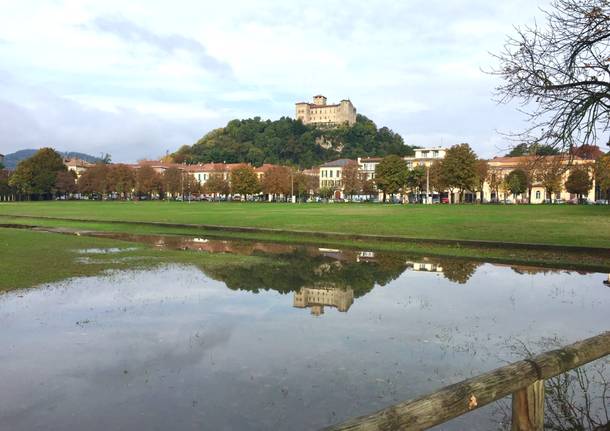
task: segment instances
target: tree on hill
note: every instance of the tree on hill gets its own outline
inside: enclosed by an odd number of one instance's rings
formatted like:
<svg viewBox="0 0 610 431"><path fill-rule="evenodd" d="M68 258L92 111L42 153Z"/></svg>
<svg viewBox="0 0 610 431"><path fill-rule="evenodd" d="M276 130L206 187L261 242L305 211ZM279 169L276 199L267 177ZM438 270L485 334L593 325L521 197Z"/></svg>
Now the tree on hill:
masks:
<svg viewBox="0 0 610 431"><path fill-rule="evenodd" d="M521 143L512 148L510 152L506 154L506 156L513 157L532 155L541 156L556 155L561 152L557 149L550 145L546 145L534 143L534 144Z"/></svg>
<svg viewBox="0 0 610 431"><path fill-rule="evenodd" d="M383 200L385 203L387 194L393 195L399 192L406 184L408 171L406 163L402 158L396 155L389 155L391 156L384 157L376 167L375 174L375 181L378 189L383 192Z"/></svg>
<svg viewBox="0 0 610 431"><path fill-rule="evenodd" d="M251 166L246 165L235 169L231 172L231 185L232 193L245 196L259 193L261 188L258 179L257 174Z"/></svg>
<svg viewBox="0 0 610 431"><path fill-rule="evenodd" d="M341 157L346 158L356 158L361 156L412 155L413 147L405 146L401 136L386 127L378 129L374 122L362 115L358 115L356 123L351 126L343 125L333 129L320 130L311 125L305 125L299 120L283 117L275 121L263 120L259 117L242 120L232 120L223 128L212 130L191 146L182 146L171 158L178 163L206 163L210 162L249 163L258 167L264 163L291 165L302 167L309 167Z"/></svg>
<svg viewBox="0 0 610 431"><path fill-rule="evenodd" d="M459 194L459 201L463 201L463 192L466 190L471 190L475 188L476 174L476 168L477 156L467 143L462 143L451 147L447 151L445 157L441 162L441 175L443 178L443 182L451 192L452 204L454 199L454 190L458 190Z"/></svg>
<svg viewBox="0 0 610 431"><path fill-rule="evenodd" d="M52 197L58 172L67 170L60 155L56 151L51 148L42 148L31 157L20 162L15 172L11 177L11 185L15 187L21 193L36 198L47 199Z"/></svg>
<svg viewBox="0 0 610 431"><path fill-rule="evenodd" d="M516 98L527 108L531 108L528 113L528 128L516 136L524 141L542 143L564 152L578 145L595 143L599 132L607 132L610 120L610 106L607 101L610 96L610 76L608 72L608 60L610 56L610 11L607 0L556 0L551 3L550 10L544 11L546 24L530 27L516 28L516 36L509 39L503 52L497 55L500 65L494 73L503 78L504 82L497 90L500 100L506 102Z"/></svg>
<svg viewBox="0 0 610 431"><path fill-rule="evenodd" d="M579 202L582 202L583 196L584 195L588 194L592 187L593 183L593 179L592 179L588 169L582 166L578 166L571 169L569 176L565 183L565 187L568 192L572 194L577 194Z"/></svg>
<svg viewBox="0 0 610 431"><path fill-rule="evenodd" d="M603 151L596 145L583 144L582 146L572 148L570 154L585 159L596 160L604 155Z"/></svg>

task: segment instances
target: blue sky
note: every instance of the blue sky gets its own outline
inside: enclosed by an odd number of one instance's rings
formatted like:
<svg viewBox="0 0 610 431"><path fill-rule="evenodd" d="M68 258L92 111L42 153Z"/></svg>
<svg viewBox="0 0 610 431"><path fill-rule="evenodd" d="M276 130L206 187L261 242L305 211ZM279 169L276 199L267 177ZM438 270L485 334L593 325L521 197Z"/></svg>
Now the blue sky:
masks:
<svg viewBox="0 0 610 431"><path fill-rule="evenodd" d="M257 116L274 119L294 115L294 103L322 92L331 102L349 97L360 112L400 133L408 144L427 146L469 142L480 156L489 157L503 152L509 144L496 132L522 129L524 118L513 105L497 105L492 96L498 79L483 72L496 64L490 52L499 52L508 34L514 33L513 25L532 24L547 1L512 0L508 2L473 1L319 1L297 2L275 1L133 1L4 0L0 20L0 153L44 146L95 154L110 152L115 162L157 157L193 142L213 128L224 126L229 119Z"/></svg>

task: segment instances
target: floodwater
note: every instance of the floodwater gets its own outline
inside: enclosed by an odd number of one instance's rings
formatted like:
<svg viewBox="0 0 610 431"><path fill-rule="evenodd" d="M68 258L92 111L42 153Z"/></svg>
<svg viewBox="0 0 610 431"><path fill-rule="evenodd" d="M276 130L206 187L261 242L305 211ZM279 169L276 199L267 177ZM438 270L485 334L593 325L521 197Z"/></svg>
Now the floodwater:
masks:
<svg viewBox="0 0 610 431"><path fill-rule="evenodd" d="M262 264L251 268L209 269L203 266L161 264L153 270L116 271L101 276L79 278L0 295L0 430L304 430L317 429L412 398L521 358L519 350L524 345L537 352L553 340L562 345L603 332L610 328L608 275L457 260L405 256L400 254L337 250L323 248L191 238L150 236L138 238L157 247L229 253L272 255L280 265ZM476 411L437 429L497 429L500 415L494 406ZM118 252L112 249L81 250L81 255Z"/></svg>

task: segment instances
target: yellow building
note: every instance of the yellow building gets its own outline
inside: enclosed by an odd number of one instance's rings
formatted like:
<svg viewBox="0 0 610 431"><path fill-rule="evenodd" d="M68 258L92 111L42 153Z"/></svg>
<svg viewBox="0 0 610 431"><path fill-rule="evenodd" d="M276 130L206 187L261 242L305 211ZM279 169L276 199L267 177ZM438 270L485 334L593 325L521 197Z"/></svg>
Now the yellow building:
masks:
<svg viewBox="0 0 610 431"><path fill-rule="evenodd" d="M415 149L415 155L411 157L404 157L404 161L405 160L409 169L412 169L419 166L430 167L435 161L439 160L444 159L447 150L442 147L429 147L427 148L419 148Z"/></svg>
<svg viewBox="0 0 610 431"><path fill-rule="evenodd" d="M353 289L348 288L344 289L329 285L315 285L312 287L304 287L294 294L293 306L297 308L310 308L312 315L318 316L324 313L324 306L336 307L339 312L347 312L353 303L354 299Z"/></svg>
<svg viewBox="0 0 610 431"><path fill-rule="evenodd" d="M78 158L67 158L62 161L66 167L68 171L73 171L76 175L78 179L89 167L94 166L94 164Z"/></svg>
<svg viewBox="0 0 610 431"><path fill-rule="evenodd" d="M352 126L356 121L356 109L349 99L342 100L337 104L327 104L327 98L321 94L313 97L313 103L303 102L299 102L295 104L295 115L296 119L300 119L304 124L311 124L317 126L333 127L346 123Z"/></svg>
<svg viewBox="0 0 610 431"><path fill-rule="evenodd" d="M521 169L533 177L533 185L531 189L531 204L545 203L547 199L554 201L558 200L568 201L577 197L565 190L565 183L569 176L571 169L575 166L588 166L593 167L594 161L580 158L575 156L556 155L554 156L529 156L507 157L496 157L488 161L488 178L484 185L483 189L485 200L497 201L514 203L519 202L528 202L528 197L526 192L515 197L503 184L504 178L514 170ZM561 190L552 196L546 196L546 191L540 180L541 174L548 164L554 165L562 171L559 183ZM595 200L595 185L592 168L590 174L593 180L593 184L588 194L584 198L591 201ZM496 187L492 187L495 181Z"/></svg>

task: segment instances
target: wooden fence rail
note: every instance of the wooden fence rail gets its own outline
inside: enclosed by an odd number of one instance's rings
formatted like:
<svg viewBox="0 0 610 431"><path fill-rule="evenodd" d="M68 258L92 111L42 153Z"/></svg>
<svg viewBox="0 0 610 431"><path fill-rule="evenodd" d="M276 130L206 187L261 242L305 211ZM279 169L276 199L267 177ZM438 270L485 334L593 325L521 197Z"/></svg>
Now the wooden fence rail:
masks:
<svg viewBox="0 0 610 431"><path fill-rule="evenodd" d="M542 431L544 419L544 381L610 354L610 330L596 336L559 349L543 353L530 359L522 360L483 374L446 387L426 396L394 405L367 416L352 419L340 424L325 429L328 431L351 430L368 431L423 430L443 423L490 403L512 394L512 431Z"/></svg>

